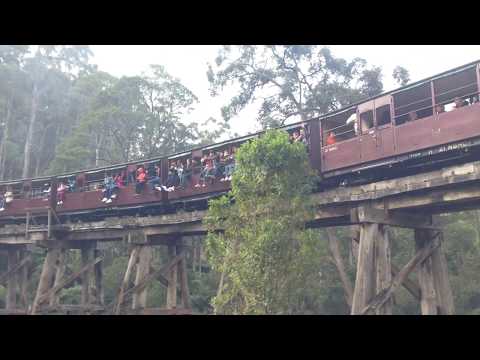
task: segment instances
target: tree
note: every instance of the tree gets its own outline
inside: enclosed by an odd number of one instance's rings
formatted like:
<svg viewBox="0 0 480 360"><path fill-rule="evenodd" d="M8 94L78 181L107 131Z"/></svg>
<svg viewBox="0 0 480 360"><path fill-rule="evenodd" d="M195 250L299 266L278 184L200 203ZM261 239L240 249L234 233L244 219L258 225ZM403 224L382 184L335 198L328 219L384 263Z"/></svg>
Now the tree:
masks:
<svg viewBox="0 0 480 360"><path fill-rule="evenodd" d="M211 87L211 95L216 95L227 86L238 86L238 92L222 110L224 118L228 119L237 114L247 105L257 100L261 102L258 119L264 128L281 125L291 118L305 120L337 109L348 104L382 92L381 69L377 67L369 68L365 60L358 58L349 61L334 57L329 49L325 47L302 45L289 45L287 46L224 46L215 60L215 65L210 64L207 74Z"/></svg>
<svg viewBox="0 0 480 360"><path fill-rule="evenodd" d="M236 153L236 169L230 194L219 199L210 201L206 223L209 231L207 239L207 256L213 268L222 274L218 292L213 302L216 312L229 313L252 314L292 313L295 305L301 300L302 296L298 290L307 275L304 271L306 258L312 254L304 250L312 234L305 231L305 221L309 217L311 209L308 195L311 191L314 178L304 145L299 143L290 143L286 132L279 130L270 130L262 137L242 145ZM215 229L224 229L223 233L217 233Z"/></svg>
<svg viewBox="0 0 480 360"><path fill-rule="evenodd" d="M407 85L410 81L410 76L408 71L405 67L397 66L393 71L392 75L398 85L403 86Z"/></svg>
<svg viewBox="0 0 480 360"><path fill-rule="evenodd" d="M84 46L61 46L43 45L37 47L34 56L25 59L25 64L23 68L26 72L31 85L30 108L30 112L24 150L24 157L22 175L24 179L31 175L31 170L32 151L34 144L34 134L36 129L38 113L46 107L45 100L45 95L50 89L58 90L58 83L67 77L72 79L81 72L90 70L91 68L87 63L91 53L88 47Z"/></svg>

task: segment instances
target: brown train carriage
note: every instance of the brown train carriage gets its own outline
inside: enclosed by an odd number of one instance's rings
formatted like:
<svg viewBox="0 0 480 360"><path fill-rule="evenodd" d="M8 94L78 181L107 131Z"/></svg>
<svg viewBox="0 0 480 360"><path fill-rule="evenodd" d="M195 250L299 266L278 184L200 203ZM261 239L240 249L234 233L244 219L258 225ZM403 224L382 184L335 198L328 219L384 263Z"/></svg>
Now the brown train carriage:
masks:
<svg viewBox="0 0 480 360"><path fill-rule="evenodd" d="M475 62L367 100L303 123L289 125L281 128L291 133L303 126L306 130L310 161L313 168L317 170L323 185L335 178L335 185L347 176L360 178L363 173L413 161L422 161L436 154L450 153L459 148L463 150L469 146L480 145L480 105L478 101L480 78L480 63ZM238 145L262 134L258 133L162 158L150 159L56 176L22 180L0 182L0 191L4 192L8 185L14 191L15 199L0 215L2 222L24 217L28 208L56 207L54 190L49 202L45 200L40 187L47 182L54 184L76 177L77 191L67 193L65 203L56 209L59 215L65 214L114 213L118 210L140 209L153 206L158 210L173 203L192 202L206 199L216 194L223 193L230 189L230 182L214 182L205 187L195 188L202 169L198 166L194 167L191 181L185 189L177 189L173 192L152 191L147 185L141 195L135 195L135 187L131 183L122 188L114 202L110 204L101 202L102 194L101 186L106 173L130 172L143 165L146 169L160 163L162 184L166 182L169 166L172 161L199 160L206 151L218 151ZM436 105L449 105L456 97L466 101L466 106L437 114ZM326 145L326 138L331 131L335 131L337 142L332 145Z"/></svg>
<svg viewBox="0 0 480 360"><path fill-rule="evenodd" d="M326 116L321 119L321 173L324 178L337 177L347 174L357 174L367 171L407 163L411 160L421 161L433 160L435 155L447 153L454 150L472 148L479 145L480 135L480 104L479 99L480 77L480 64L475 62L371 99ZM327 146L326 139L331 130L338 135L336 143ZM454 100L459 98L464 105L458 108L453 107Z"/></svg>

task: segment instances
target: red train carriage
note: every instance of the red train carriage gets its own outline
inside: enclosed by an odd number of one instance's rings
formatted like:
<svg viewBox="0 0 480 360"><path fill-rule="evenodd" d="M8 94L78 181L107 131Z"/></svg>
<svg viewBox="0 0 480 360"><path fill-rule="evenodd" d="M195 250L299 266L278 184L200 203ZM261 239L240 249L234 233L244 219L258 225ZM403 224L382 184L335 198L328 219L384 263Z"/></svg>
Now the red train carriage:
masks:
<svg viewBox="0 0 480 360"><path fill-rule="evenodd" d="M467 161L480 155L480 104L479 100L480 64L475 62L436 76L378 96L302 124L292 124L282 128L293 134L301 129L306 141L312 167L318 171L321 181L320 185L324 187L354 181L370 181L381 177L401 175L412 169L443 161ZM102 217L129 211L134 213L150 209L157 213L173 207L202 201L229 190L231 182L212 178L206 180L199 186L202 169L201 162L210 151L231 154L232 149L262 133L258 133L167 157L151 159L56 176L22 180L0 182L0 192L11 191L14 198L0 214L0 220L6 222L25 217L27 209L55 206L60 216L82 217L97 214ZM162 184L167 183L169 168L173 165L184 169L191 166L188 184L175 187L175 191L159 191L147 184L140 194L135 193L134 179L138 167L143 167L148 173L153 173L155 164L159 165L158 175ZM125 181L113 202L102 202L102 186L106 175L116 175L122 173ZM57 207L56 183L75 183L75 190L66 193L63 203ZM51 188L50 194L45 193L43 187L47 182Z"/></svg>
<svg viewBox="0 0 480 360"><path fill-rule="evenodd" d="M324 178L337 177L348 174L352 177L364 172L397 167L403 170L410 164L424 164L437 160L446 160L454 156L458 159L468 151L472 154L476 154L480 133L480 104L479 99L480 65L476 62L434 77L376 97L324 117L320 120L322 125L321 173ZM336 135L335 143L327 145L327 137L333 131Z"/></svg>

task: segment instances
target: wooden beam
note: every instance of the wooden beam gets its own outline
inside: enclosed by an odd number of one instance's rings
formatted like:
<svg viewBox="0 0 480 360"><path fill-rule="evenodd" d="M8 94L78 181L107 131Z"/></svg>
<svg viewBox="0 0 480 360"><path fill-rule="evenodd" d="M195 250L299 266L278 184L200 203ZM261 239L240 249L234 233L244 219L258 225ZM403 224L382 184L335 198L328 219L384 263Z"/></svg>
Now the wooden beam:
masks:
<svg viewBox="0 0 480 360"><path fill-rule="evenodd" d="M72 274L64 279L56 286L55 286L40 297L38 301L38 305L42 303L51 297L52 295L57 293L66 286L73 282L76 279L84 273L92 268L98 263L104 259L100 257L95 259L89 263L85 265L78 271Z"/></svg>
<svg viewBox="0 0 480 360"><path fill-rule="evenodd" d="M446 260L443 252L442 241L440 241L440 246L436 249L432 255L432 268L434 280L435 290L437 297L437 303L440 316L441 315L453 315L455 312L455 308L454 301L448 275L448 269ZM443 239L443 232L440 236L441 239Z"/></svg>
<svg viewBox="0 0 480 360"><path fill-rule="evenodd" d="M117 299L116 306L114 313L117 315L119 315L121 311L121 307L123 303L124 299L124 294L129 282L132 270L137 261L138 257L139 251L140 250L138 246L135 246L132 250L130 256L126 271L124 277L124 278L120 287L119 292Z"/></svg>
<svg viewBox="0 0 480 360"><path fill-rule="evenodd" d="M90 267L86 267L88 268L81 274L82 280L81 305L88 306L92 302L91 289L91 274ZM88 243L81 249L81 256L82 264L84 267L88 265L94 255L94 244Z"/></svg>
<svg viewBox="0 0 480 360"><path fill-rule="evenodd" d="M402 284L405 289L417 300L421 300L421 293L419 285L414 281L407 277L403 280ZM392 264L392 275L394 278L398 274L400 270L396 266Z"/></svg>
<svg viewBox="0 0 480 360"><path fill-rule="evenodd" d="M167 289L167 308L170 309L177 307L177 281L178 267L176 263L169 272L168 277L169 285ZM176 254L176 245L168 245L168 253L171 258L175 258Z"/></svg>
<svg viewBox="0 0 480 360"><path fill-rule="evenodd" d="M153 280L158 278L160 276L167 276L170 272L182 259L182 255L181 254L170 260L167 264L160 269L153 272L149 274L136 285L129 289L125 291L122 297L121 302L117 301L117 308L123 304L131 295L144 289L145 286Z"/></svg>
<svg viewBox="0 0 480 360"><path fill-rule="evenodd" d="M345 299L350 309L351 309L352 305L353 295L353 288L349 277L345 269L345 266L341 254L340 255L339 241L335 233L330 227L326 229L329 245L330 251L338 272L344 289Z"/></svg>
<svg viewBox="0 0 480 360"><path fill-rule="evenodd" d="M103 262L100 262L95 265L94 270L94 284L96 301L98 305L103 306L104 304L104 298L103 275ZM95 249L94 254L95 258L97 258L101 257L101 252L99 249Z"/></svg>
<svg viewBox="0 0 480 360"><path fill-rule="evenodd" d="M432 225L431 216L425 216L398 211L394 212L376 208L370 205L364 205L352 209L351 216L351 221L354 223L358 222L359 223L368 222L408 228L415 228L438 229Z"/></svg>
<svg viewBox="0 0 480 360"><path fill-rule="evenodd" d="M192 311L191 309L183 308L168 309L162 308L144 308L146 309L131 310L127 312L128 314L135 315L193 315Z"/></svg>
<svg viewBox="0 0 480 360"><path fill-rule="evenodd" d="M378 237L376 238L375 247L376 248L375 255L376 279L376 294L380 293L390 285L392 279L391 258L390 241L387 230L385 225L379 225L378 232ZM392 315L393 309L393 305L391 299L389 299L381 306L377 308L376 313L378 315Z"/></svg>
<svg viewBox="0 0 480 360"><path fill-rule="evenodd" d="M19 277L20 281L20 298L25 309L28 309L29 305L28 296L29 274L29 267L31 263L31 256L29 250L21 250L20 253L22 259L20 263L26 262L21 266Z"/></svg>
<svg viewBox="0 0 480 360"><path fill-rule="evenodd" d="M49 249L45 258L36 294L32 307L31 311L32 315L36 314L39 307L46 297L44 296L53 283L53 279L55 274L55 264L59 255L59 249Z"/></svg>
<svg viewBox="0 0 480 360"><path fill-rule="evenodd" d="M421 300L420 288L418 284L407 277L402 283L406 290L412 294L417 300ZM358 261L358 246L360 234L359 228L354 228L356 229L352 229L352 251L356 261ZM391 264L392 272L392 276L394 277L398 274L400 270L393 264Z"/></svg>
<svg viewBox="0 0 480 360"><path fill-rule="evenodd" d="M181 254L181 260L178 267L178 275L180 279L181 301L183 307L189 309L191 308L190 295L189 287L188 282L188 276L186 262L186 252L183 246L177 246L177 253Z"/></svg>
<svg viewBox="0 0 480 360"><path fill-rule="evenodd" d="M166 289L168 286L168 280L163 274L159 273L156 276L156 280L160 282L160 284L164 286ZM154 267L152 266L150 266L150 270L149 273L155 273L156 271Z"/></svg>
<svg viewBox="0 0 480 360"><path fill-rule="evenodd" d="M17 271L11 271L19 268L19 251L15 248L13 248L8 250L8 269L9 274L7 280L6 306L6 310L11 310L16 308L16 304L17 276Z"/></svg>
<svg viewBox="0 0 480 360"><path fill-rule="evenodd" d="M430 257L431 255L439 245L439 241L435 239L426 245L426 246L421 248L415 255L397 274L393 279L390 286L379 293L372 299L368 305L363 308L360 312L360 314L365 314L376 311L377 309L381 307L389 300L396 290L404 281L413 270L422 262L426 259Z"/></svg>
<svg viewBox="0 0 480 360"><path fill-rule="evenodd" d="M29 257L25 257L18 263L12 268L10 269L5 273L1 275L0 276L0 284L3 284L4 282L11 274L16 272L21 269L31 260L31 256L27 256Z"/></svg>
<svg viewBox="0 0 480 360"><path fill-rule="evenodd" d="M421 311L423 315L434 315L438 314L437 303L437 297L434 284L432 260L429 256L419 264L417 275L421 291ZM427 246L433 240L431 240L436 234L430 230L422 229L415 229L415 243L417 251L418 251Z"/></svg>
<svg viewBox="0 0 480 360"><path fill-rule="evenodd" d="M361 225L360 236L359 253L354 293L351 312L352 315L359 314L375 294L375 239L378 235L378 224L365 223Z"/></svg>
<svg viewBox="0 0 480 360"><path fill-rule="evenodd" d="M60 249L62 250L59 250L59 255L57 261L57 265L54 283L54 288L58 286L62 281L64 277L66 268L66 254L64 249ZM56 293L52 293L51 295L50 302L50 306L54 306L59 304L59 298Z"/></svg>
<svg viewBox="0 0 480 360"><path fill-rule="evenodd" d="M137 266L137 270L135 280L135 286L138 286L147 275L149 271L152 258L152 247L147 245L141 247L139 253L139 261ZM132 309L147 308L147 288L145 285L142 289L134 292L132 302Z"/></svg>
<svg viewBox="0 0 480 360"><path fill-rule="evenodd" d="M0 315L28 315L28 311L25 309L20 309L14 308L16 309L0 309Z"/></svg>
<svg viewBox="0 0 480 360"><path fill-rule="evenodd" d="M62 312L63 313L67 312L72 312L87 313L85 312L92 313L99 313L105 311L105 306L95 305L92 304L87 306L67 304L59 304L61 305L49 306L43 307L40 312L45 313Z"/></svg>

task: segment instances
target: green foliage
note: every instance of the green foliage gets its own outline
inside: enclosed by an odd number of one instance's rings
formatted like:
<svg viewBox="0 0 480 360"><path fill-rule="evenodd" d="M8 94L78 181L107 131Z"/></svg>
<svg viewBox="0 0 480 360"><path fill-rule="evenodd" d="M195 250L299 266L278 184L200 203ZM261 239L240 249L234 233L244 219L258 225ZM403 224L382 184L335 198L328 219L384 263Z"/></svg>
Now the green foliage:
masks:
<svg viewBox="0 0 480 360"><path fill-rule="evenodd" d="M251 314L278 313L292 313L294 304L300 301L302 296L297 290L306 275L302 264L306 261L305 256L310 253L305 250L307 234L304 230L305 222L312 210L308 198L314 178L304 146L299 143L290 144L287 133L279 130L270 130L262 137L241 146L236 155L236 170L233 178L231 194L210 202L209 209L205 222L210 231L207 238L207 255L213 269L224 274L224 283L220 292L212 301L216 312ZM218 234L213 230L217 228L225 229L224 233Z"/></svg>
<svg viewBox="0 0 480 360"><path fill-rule="evenodd" d="M351 61L335 57L328 48L308 45L258 46L226 46L221 49L213 65L209 64L207 76L211 86L211 94L216 95L227 86L238 88L237 93L222 110L225 119L229 119L237 114L246 106L254 101L259 100L261 104L257 119L266 128L277 126L292 118L308 119L323 114L364 98L380 93L383 88L381 77L381 68L377 67L368 68L365 59L356 58Z"/></svg>

